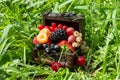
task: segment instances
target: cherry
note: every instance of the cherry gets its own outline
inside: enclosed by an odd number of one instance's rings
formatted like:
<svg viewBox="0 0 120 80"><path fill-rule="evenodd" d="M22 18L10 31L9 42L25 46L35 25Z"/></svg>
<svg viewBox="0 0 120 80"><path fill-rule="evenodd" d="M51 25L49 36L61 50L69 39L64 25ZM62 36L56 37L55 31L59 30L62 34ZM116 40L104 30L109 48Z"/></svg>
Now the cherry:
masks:
<svg viewBox="0 0 120 80"><path fill-rule="evenodd" d="M58 29L56 26L55 31L59 29L59 27Z"/></svg>
<svg viewBox="0 0 120 80"><path fill-rule="evenodd" d="M57 28L58 26L58 28L62 28L62 24L58 24Z"/></svg>
<svg viewBox="0 0 120 80"><path fill-rule="evenodd" d="M52 22L51 25L52 27L56 27L57 24L54 22Z"/></svg>
<svg viewBox="0 0 120 80"><path fill-rule="evenodd" d="M62 64L58 62L54 62L54 64L53 62L51 67L53 71L57 72L59 69L60 68L62 67Z"/></svg>
<svg viewBox="0 0 120 80"><path fill-rule="evenodd" d="M55 28L51 26L50 28L51 32L54 32L55 30Z"/></svg>
<svg viewBox="0 0 120 80"><path fill-rule="evenodd" d="M79 56L76 60L76 64L80 66L83 66L86 62L86 58L85 60L84 56Z"/></svg>
<svg viewBox="0 0 120 80"><path fill-rule="evenodd" d="M69 36L73 34L74 30L74 28L70 27L66 29L67 36Z"/></svg>
<svg viewBox="0 0 120 80"><path fill-rule="evenodd" d="M40 30L41 30L45 27L43 25L39 25L38 28Z"/></svg>
<svg viewBox="0 0 120 80"><path fill-rule="evenodd" d="M62 28L64 29L62 30L66 30L68 27L64 25Z"/></svg>

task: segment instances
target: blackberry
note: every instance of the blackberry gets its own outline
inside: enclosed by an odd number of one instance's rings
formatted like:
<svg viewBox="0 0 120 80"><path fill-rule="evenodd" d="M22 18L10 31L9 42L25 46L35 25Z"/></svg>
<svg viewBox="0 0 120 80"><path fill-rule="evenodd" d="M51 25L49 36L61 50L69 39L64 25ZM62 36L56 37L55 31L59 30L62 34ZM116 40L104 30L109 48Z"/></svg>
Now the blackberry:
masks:
<svg viewBox="0 0 120 80"><path fill-rule="evenodd" d="M61 28L57 30L50 35L50 39L52 43L57 43L62 40L66 40L67 38L67 36L65 30L64 30Z"/></svg>

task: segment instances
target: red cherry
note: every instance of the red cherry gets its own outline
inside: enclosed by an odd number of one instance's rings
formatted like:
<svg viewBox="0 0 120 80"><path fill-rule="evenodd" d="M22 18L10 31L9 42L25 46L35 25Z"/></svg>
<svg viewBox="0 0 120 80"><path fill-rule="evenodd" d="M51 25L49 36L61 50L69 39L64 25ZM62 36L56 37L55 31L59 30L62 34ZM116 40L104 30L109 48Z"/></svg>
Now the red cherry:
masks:
<svg viewBox="0 0 120 80"><path fill-rule="evenodd" d="M76 64L80 66L83 66L86 62L86 58L85 60L84 56L79 56L76 60Z"/></svg>
<svg viewBox="0 0 120 80"><path fill-rule="evenodd" d="M54 27L50 27L50 31L53 32L55 31L55 28Z"/></svg>
<svg viewBox="0 0 120 80"><path fill-rule="evenodd" d="M38 28L40 30L41 30L45 27L43 25L39 25Z"/></svg>
<svg viewBox="0 0 120 80"><path fill-rule="evenodd" d="M52 27L56 27L58 25L54 22L52 22L51 25Z"/></svg>
<svg viewBox="0 0 120 80"><path fill-rule="evenodd" d="M69 36L73 34L74 30L74 28L70 27L66 29L67 36Z"/></svg>
<svg viewBox="0 0 120 80"><path fill-rule="evenodd" d="M76 41L76 37L74 35L70 35L68 38L68 43L72 43Z"/></svg>
<svg viewBox="0 0 120 80"><path fill-rule="evenodd" d="M36 36L33 40L33 44L35 44L35 45L39 43L37 39L37 38Z"/></svg>
<svg viewBox="0 0 120 80"><path fill-rule="evenodd" d="M57 28L58 26L58 28L62 28L62 24L58 24Z"/></svg>
<svg viewBox="0 0 120 80"><path fill-rule="evenodd" d="M64 25L62 28L64 29L62 30L66 30L68 27Z"/></svg>
<svg viewBox="0 0 120 80"><path fill-rule="evenodd" d="M55 31L59 29L57 28L56 26Z"/></svg>
<svg viewBox="0 0 120 80"><path fill-rule="evenodd" d="M54 64L53 62L51 67L53 71L57 72L59 69L60 68L62 67L62 64L58 62L54 62Z"/></svg>

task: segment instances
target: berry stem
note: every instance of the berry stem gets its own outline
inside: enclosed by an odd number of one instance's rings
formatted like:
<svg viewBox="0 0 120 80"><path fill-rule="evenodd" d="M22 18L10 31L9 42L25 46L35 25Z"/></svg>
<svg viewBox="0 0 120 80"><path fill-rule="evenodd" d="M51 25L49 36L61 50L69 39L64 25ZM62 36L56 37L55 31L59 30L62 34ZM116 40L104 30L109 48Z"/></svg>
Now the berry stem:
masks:
<svg viewBox="0 0 120 80"><path fill-rule="evenodd" d="M64 50L63 48L60 54L60 56L58 62L60 62L60 60L64 51Z"/></svg>

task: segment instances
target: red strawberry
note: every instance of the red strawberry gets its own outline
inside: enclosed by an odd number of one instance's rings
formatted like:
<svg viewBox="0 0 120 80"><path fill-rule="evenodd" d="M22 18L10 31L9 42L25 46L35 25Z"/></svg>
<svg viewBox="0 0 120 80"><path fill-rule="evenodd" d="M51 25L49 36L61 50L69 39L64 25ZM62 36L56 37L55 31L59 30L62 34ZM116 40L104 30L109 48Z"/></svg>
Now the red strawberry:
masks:
<svg viewBox="0 0 120 80"><path fill-rule="evenodd" d="M54 22L52 22L51 25L52 27L56 27L56 23Z"/></svg>
<svg viewBox="0 0 120 80"><path fill-rule="evenodd" d="M64 29L62 30L66 30L68 27L64 25L62 28Z"/></svg>
<svg viewBox="0 0 120 80"><path fill-rule="evenodd" d="M58 45L61 46L62 46L68 42L65 40L63 40L59 42Z"/></svg>
<svg viewBox="0 0 120 80"><path fill-rule="evenodd" d="M33 40L33 44L35 44L35 45L39 43L37 39L37 38L36 36Z"/></svg>
<svg viewBox="0 0 120 80"><path fill-rule="evenodd" d="M57 28L58 26L58 28L62 28L62 24L58 24Z"/></svg>
<svg viewBox="0 0 120 80"><path fill-rule="evenodd" d="M58 62L54 62L54 64L53 62L51 67L53 71L57 72L60 67L61 69L62 65L62 64Z"/></svg>
<svg viewBox="0 0 120 80"><path fill-rule="evenodd" d="M72 53L73 52L75 51L75 48L71 45L73 44L67 43L66 44Z"/></svg>
<svg viewBox="0 0 120 80"><path fill-rule="evenodd" d="M45 27L43 25L39 25L38 28L40 30L41 30Z"/></svg>
<svg viewBox="0 0 120 80"><path fill-rule="evenodd" d="M80 66L83 66L86 62L86 58L85 60L84 56L79 56L76 60L76 64Z"/></svg>
<svg viewBox="0 0 120 80"><path fill-rule="evenodd" d="M55 28L51 26L50 29L51 32L54 32L55 30Z"/></svg>

